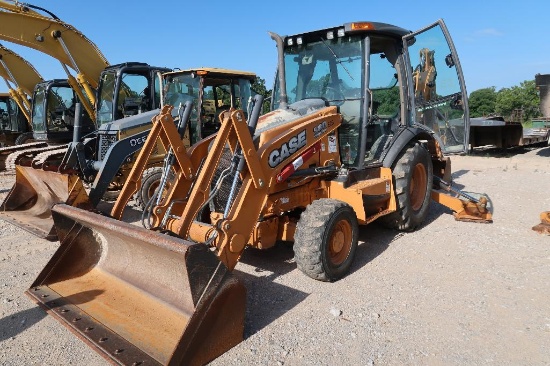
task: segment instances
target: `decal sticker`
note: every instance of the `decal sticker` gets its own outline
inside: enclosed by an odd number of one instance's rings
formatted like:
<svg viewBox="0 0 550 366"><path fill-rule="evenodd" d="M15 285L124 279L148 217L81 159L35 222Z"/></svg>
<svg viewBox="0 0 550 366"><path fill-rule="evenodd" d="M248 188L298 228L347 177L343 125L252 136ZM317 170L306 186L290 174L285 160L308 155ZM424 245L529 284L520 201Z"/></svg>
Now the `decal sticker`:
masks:
<svg viewBox="0 0 550 366"><path fill-rule="evenodd" d="M337 145L336 136L333 134L332 134L328 136L328 153L336 153L337 151Z"/></svg>
<svg viewBox="0 0 550 366"><path fill-rule="evenodd" d="M314 127L313 131L314 133L314 137L317 138L324 133L327 129L327 123L328 122L324 121L322 123Z"/></svg>
<svg viewBox="0 0 550 366"><path fill-rule="evenodd" d="M268 163L271 168L275 168L277 166L283 161L301 148L305 146L307 141L306 136L306 131L304 130L289 139L288 142L283 143L280 148L274 150L269 154Z"/></svg>

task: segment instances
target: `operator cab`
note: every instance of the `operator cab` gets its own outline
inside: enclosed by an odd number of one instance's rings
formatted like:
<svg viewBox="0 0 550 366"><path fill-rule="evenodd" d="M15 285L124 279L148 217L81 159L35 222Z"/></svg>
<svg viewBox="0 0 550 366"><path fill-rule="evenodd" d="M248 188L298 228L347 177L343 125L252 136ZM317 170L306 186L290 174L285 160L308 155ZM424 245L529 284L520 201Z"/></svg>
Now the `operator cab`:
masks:
<svg viewBox="0 0 550 366"><path fill-rule="evenodd" d="M464 114L463 104L465 92L461 73L457 67L458 61L443 23L439 22L416 34L402 28L383 23L359 22L347 23L342 26L291 36L282 37L283 47L285 93L288 100L281 102L281 77L277 75L274 87L272 109L288 106L291 111L298 102L320 98L328 105L337 106L343 118L338 134L341 161L345 166L358 168L380 165L394 136L406 128L419 127L434 135L446 152L463 151L465 145L464 126L467 118ZM413 56L420 55L417 66L402 66L411 64L407 53ZM282 71L280 64L278 74Z"/></svg>
<svg viewBox="0 0 550 366"><path fill-rule="evenodd" d="M62 142L60 143L71 142L73 135L76 103L78 97L67 81L63 79L56 79L37 84L34 90L31 119L32 119L33 136L35 140L46 140L53 143ZM84 135L93 132L95 129L94 124L90 116L82 109L81 119L82 127L81 131Z"/></svg>
<svg viewBox="0 0 550 366"><path fill-rule="evenodd" d="M160 78L159 73L168 72L172 70L168 68L154 67L145 63L137 62L128 62L107 67L102 73L100 77L96 110L97 116L98 128L103 124L156 109L160 107Z"/></svg>
<svg viewBox="0 0 550 366"><path fill-rule="evenodd" d="M172 113L176 116L180 113L179 109L187 100L192 102L192 111L187 132L189 136L185 140L192 144L218 131L221 122L219 118L221 112L231 109L242 109L248 117L249 103L252 95L251 84L256 80L256 74L247 72L214 68L201 68L172 72L164 75L164 103L174 106Z"/></svg>
<svg viewBox="0 0 550 366"><path fill-rule="evenodd" d="M26 119L24 114L20 110L15 101L11 98L9 94L5 93L0 93L0 134L6 134L15 133L26 132Z"/></svg>

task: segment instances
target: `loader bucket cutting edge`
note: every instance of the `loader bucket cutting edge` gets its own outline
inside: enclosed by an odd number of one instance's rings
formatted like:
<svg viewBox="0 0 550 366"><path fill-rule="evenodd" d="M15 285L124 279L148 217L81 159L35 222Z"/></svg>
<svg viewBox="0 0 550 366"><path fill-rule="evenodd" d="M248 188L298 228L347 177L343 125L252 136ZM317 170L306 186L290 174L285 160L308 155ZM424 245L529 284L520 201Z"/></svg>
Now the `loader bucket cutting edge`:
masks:
<svg viewBox="0 0 550 366"><path fill-rule="evenodd" d="M51 211L52 206L58 203L65 203L82 207L92 208L85 190L80 179L74 175L66 175L23 166L16 166L16 181L0 208L0 218L34 234L39 237L54 241L58 239L55 231Z"/></svg>
<svg viewBox="0 0 550 366"><path fill-rule="evenodd" d="M246 289L204 244L198 244L162 234L63 204L53 207L52 213L61 245L26 294L110 361L124 364L143 363L200 365L209 362L243 340Z"/></svg>

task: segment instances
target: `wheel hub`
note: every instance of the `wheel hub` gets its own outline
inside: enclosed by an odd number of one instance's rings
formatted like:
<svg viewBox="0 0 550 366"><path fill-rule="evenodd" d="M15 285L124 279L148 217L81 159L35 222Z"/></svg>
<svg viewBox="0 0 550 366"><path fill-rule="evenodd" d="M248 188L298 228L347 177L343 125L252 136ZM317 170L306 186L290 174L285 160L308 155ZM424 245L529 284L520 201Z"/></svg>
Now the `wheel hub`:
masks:
<svg viewBox="0 0 550 366"><path fill-rule="evenodd" d="M413 210L418 211L422 206L426 193L427 178L426 167L420 163L415 165L412 176L410 184L410 197Z"/></svg>
<svg viewBox="0 0 550 366"><path fill-rule="evenodd" d="M338 265L344 262L348 255L351 248L352 240L352 229L350 223L345 220L341 220L335 225L333 230L331 234L329 252L329 256L330 260L334 265Z"/></svg>

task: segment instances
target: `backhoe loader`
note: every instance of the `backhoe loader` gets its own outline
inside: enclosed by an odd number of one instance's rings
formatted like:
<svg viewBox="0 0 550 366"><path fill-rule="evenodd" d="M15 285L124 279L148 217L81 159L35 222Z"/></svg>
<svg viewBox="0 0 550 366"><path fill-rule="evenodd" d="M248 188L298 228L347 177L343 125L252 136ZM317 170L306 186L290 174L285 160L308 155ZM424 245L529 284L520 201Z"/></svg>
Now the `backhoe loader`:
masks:
<svg viewBox="0 0 550 366"><path fill-rule="evenodd" d="M232 273L246 247L269 248L279 240L293 241L297 267L307 275L321 281L336 281L348 273L357 247L359 227L380 219L388 226L409 232L421 226L429 209L430 198L453 209L456 220L492 222L489 198L456 190L450 183L450 160L446 153L463 151L467 145L468 103L458 57L442 19L416 33L384 23L360 22L284 37L271 33L278 50L278 65L271 112L260 116L262 96L255 96L249 108L221 112L219 131L186 149L181 138L184 119L176 127L171 104L164 105L109 216L58 203L51 209L61 246L26 293L112 363L125 364L199 365L207 363L243 340L246 289ZM140 187L140 177L158 136L167 152L162 179L144 213L145 229L120 221L129 198ZM426 47L434 51L438 87L429 100L417 94L411 57Z"/></svg>

